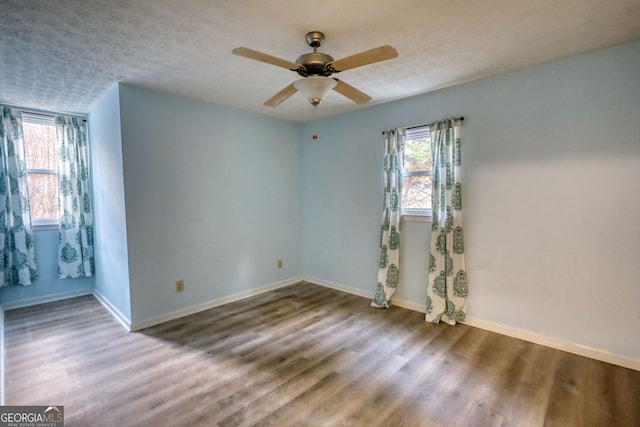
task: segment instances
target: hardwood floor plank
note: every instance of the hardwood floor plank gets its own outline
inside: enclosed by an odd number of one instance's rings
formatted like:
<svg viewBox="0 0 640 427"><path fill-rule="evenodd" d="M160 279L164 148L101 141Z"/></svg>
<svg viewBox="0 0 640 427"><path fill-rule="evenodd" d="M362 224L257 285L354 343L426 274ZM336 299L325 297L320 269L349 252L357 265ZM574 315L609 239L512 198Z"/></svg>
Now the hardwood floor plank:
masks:
<svg viewBox="0 0 640 427"><path fill-rule="evenodd" d="M512 426L529 425L534 426L543 425L555 371L558 352L549 348L525 342L525 347L521 357L523 368L520 378L515 385L508 403L509 408L504 417L502 426Z"/></svg>
<svg viewBox="0 0 640 427"><path fill-rule="evenodd" d="M550 393L545 420L545 425L552 426L581 425L586 425L583 416L581 401L586 397L585 388L586 390L585 377L588 367L584 358L565 353L558 355L558 360L552 387Z"/></svg>
<svg viewBox="0 0 640 427"><path fill-rule="evenodd" d="M634 426L640 418L640 373L463 325L435 325L424 322L422 314L400 308L376 309L369 307L370 300L303 282L128 334L91 295L5 312L6 404L64 404L66 426L310 426L532 426Z"/></svg>

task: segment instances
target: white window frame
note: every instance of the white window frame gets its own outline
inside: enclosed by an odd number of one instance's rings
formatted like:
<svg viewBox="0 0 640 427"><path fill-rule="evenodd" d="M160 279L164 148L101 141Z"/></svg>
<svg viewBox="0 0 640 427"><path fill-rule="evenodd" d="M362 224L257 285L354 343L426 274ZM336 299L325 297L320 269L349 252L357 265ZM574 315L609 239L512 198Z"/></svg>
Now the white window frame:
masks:
<svg viewBox="0 0 640 427"><path fill-rule="evenodd" d="M22 111L22 122L47 125L55 125L55 116L49 114L35 113ZM59 227L59 217L53 217L51 218L32 218L32 227L40 229L51 229ZM57 176L59 175L58 170L54 169L32 168L27 168L26 170L27 174L53 174Z"/></svg>
<svg viewBox="0 0 640 427"><path fill-rule="evenodd" d="M405 208L401 207L401 219L416 221L431 221L432 215L432 211L429 207L424 209L418 208ZM428 126L421 126L405 130L405 142L413 139L430 138L430 131ZM402 178L416 176L432 176L432 170L406 172L403 167Z"/></svg>

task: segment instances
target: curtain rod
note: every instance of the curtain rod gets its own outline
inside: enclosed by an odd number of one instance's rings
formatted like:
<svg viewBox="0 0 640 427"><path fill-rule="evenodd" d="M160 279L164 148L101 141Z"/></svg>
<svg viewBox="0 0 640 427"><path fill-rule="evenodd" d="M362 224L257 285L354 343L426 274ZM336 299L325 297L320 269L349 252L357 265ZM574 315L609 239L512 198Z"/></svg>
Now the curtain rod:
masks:
<svg viewBox="0 0 640 427"><path fill-rule="evenodd" d="M433 122L431 123L425 124L408 127L405 127L406 130L424 127L430 126L432 124L437 122ZM465 117L461 117L457 118L453 117L452 120L457 121L463 121ZM386 131L381 132L384 134L385 132Z"/></svg>
<svg viewBox="0 0 640 427"><path fill-rule="evenodd" d="M404 128L407 129L413 129L417 128L430 126L432 124L437 122L433 122L431 123L425 124L408 127ZM455 120L462 121L464 120L464 117L459 117L461 118L452 118L450 119L455 121L457 121Z"/></svg>

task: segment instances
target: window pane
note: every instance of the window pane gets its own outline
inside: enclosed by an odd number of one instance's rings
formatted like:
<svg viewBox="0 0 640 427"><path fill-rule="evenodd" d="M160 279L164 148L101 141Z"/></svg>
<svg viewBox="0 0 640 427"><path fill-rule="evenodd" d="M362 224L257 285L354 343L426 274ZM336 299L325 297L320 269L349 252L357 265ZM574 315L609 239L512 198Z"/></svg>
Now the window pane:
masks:
<svg viewBox="0 0 640 427"><path fill-rule="evenodd" d="M29 199L31 215L32 219L51 218L58 218L58 175L54 174L39 174L29 173L27 176L27 182L29 193Z"/></svg>
<svg viewBox="0 0 640 427"><path fill-rule="evenodd" d="M431 176L414 176L412 177L404 177L403 180L402 208L417 209L431 209Z"/></svg>
<svg viewBox="0 0 640 427"><path fill-rule="evenodd" d="M26 122L23 122L23 126L25 146L25 155L27 168L46 169L57 169L57 152L56 129L55 125L49 125Z"/></svg>
<svg viewBox="0 0 640 427"><path fill-rule="evenodd" d="M419 139L414 139L406 140L404 152L404 170L408 172L431 170L432 166L432 159L431 142L429 138L421 138Z"/></svg>

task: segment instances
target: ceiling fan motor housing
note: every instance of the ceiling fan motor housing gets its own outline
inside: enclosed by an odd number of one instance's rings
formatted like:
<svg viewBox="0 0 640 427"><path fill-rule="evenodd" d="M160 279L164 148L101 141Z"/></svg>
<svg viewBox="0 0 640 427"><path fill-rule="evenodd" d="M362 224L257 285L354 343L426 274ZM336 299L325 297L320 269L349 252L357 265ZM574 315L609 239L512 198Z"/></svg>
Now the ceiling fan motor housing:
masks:
<svg viewBox="0 0 640 427"><path fill-rule="evenodd" d="M300 65L296 72L303 77L307 77L312 75L316 75L328 77L336 71L326 65L334 60L331 56L323 53L315 52L302 54L296 61L296 64Z"/></svg>

